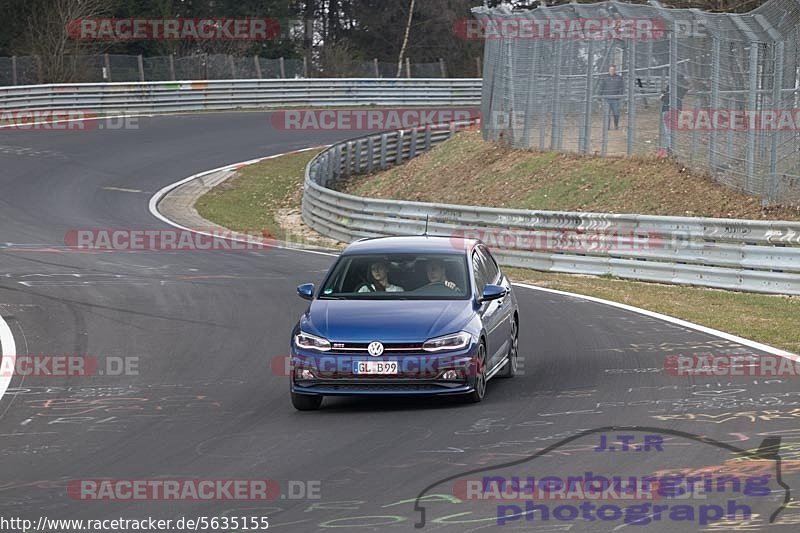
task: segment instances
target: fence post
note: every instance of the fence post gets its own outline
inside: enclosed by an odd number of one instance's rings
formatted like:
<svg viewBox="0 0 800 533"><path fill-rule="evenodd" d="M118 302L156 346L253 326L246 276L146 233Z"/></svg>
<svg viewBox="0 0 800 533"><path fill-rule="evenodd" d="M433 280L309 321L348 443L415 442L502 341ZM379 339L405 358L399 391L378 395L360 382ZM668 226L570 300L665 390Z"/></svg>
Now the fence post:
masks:
<svg viewBox="0 0 800 533"><path fill-rule="evenodd" d="M138 68L139 72L139 81L144 83L145 79L143 60L143 57L140 53L137 57Z"/></svg>
<svg viewBox="0 0 800 533"><path fill-rule="evenodd" d="M560 102L561 90L560 86L561 76L561 66L564 40L558 40L556 44L555 65L553 89L553 108L551 134L551 149L556 150L561 150L562 144L561 139L562 135L561 128L561 109Z"/></svg>
<svg viewBox="0 0 800 533"><path fill-rule="evenodd" d="M604 99L602 106L603 108L602 130L601 147L601 155L606 157L608 148L608 136L610 124L610 109L607 100Z"/></svg>
<svg viewBox="0 0 800 533"><path fill-rule="evenodd" d="M750 45L750 59L749 63L750 75L748 91L748 112L755 113L757 107L758 89L758 80L759 54L758 43L751 40ZM756 133L754 129L748 125L747 134L747 153L746 157L747 177L748 183L745 188L746 192L756 193L755 184L755 153Z"/></svg>
<svg viewBox="0 0 800 533"><path fill-rule="evenodd" d="M712 44L711 71L712 78L711 83L711 93L710 106L712 111L719 110L720 104L721 50L721 43L718 37L714 35ZM709 139L709 165L712 172L716 172L717 168L717 133L716 128L711 128Z"/></svg>
<svg viewBox="0 0 800 533"><path fill-rule="evenodd" d="M174 59L174 55L170 53L169 58L170 80L175 81L176 79L175 70Z"/></svg>
<svg viewBox="0 0 800 533"><path fill-rule="evenodd" d="M670 118L677 113L678 75L677 69L678 67L678 21L674 21L671 27L670 38L669 63L669 112L665 126L665 132L667 139L667 145L670 155L673 155L675 142L674 135L674 126Z"/></svg>
<svg viewBox="0 0 800 533"><path fill-rule="evenodd" d="M374 58L373 61L374 70L375 78L380 78L380 74L379 63L377 58Z"/></svg>
<svg viewBox="0 0 800 533"><path fill-rule="evenodd" d="M42 61L40 55L34 55L35 60L37 69L37 79L39 84L44 83L44 70Z"/></svg>
<svg viewBox="0 0 800 533"><path fill-rule="evenodd" d="M104 54L104 61L106 73L105 79L104 81L112 82L111 70L110 65L110 61L109 54L105 53L107 54Z"/></svg>
<svg viewBox="0 0 800 533"><path fill-rule="evenodd" d="M228 61L231 75L231 79L235 79L237 78L233 54L229 54L228 57Z"/></svg>
<svg viewBox="0 0 800 533"><path fill-rule="evenodd" d="M477 58L476 56L477 77L480 78L482 77L482 69L481 58L479 55Z"/></svg>
<svg viewBox="0 0 800 533"><path fill-rule="evenodd" d="M777 201L777 184L778 178L777 173L778 151L778 147L780 140L780 133L776 127L771 134L770 159L770 167L768 179L766 195L762 196L762 206L766 207L773 199ZM772 108L776 111L784 108L782 98L782 93L784 73L784 42L780 41L775 46L775 78L773 84Z"/></svg>
<svg viewBox="0 0 800 533"><path fill-rule="evenodd" d="M303 68L304 78L308 78L309 76L309 70L308 59L305 55L303 58Z"/></svg>
<svg viewBox="0 0 800 533"><path fill-rule="evenodd" d="M636 133L636 101L635 97L636 87L636 40L628 40L628 47L629 72L628 79L628 103L627 124L628 128L626 149L627 155L631 155L633 152L634 141Z"/></svg>
<svg viewBox="0 0 800 533"><path fill-rule="evenodd" d="M255 55L254 58L254 63L256 75L258 79L262 79L262 72L261 68L259 55Z"/></svg>
<svg viewBox="0 0 800 533"><path fill-rule="evenodd" d="M446 70L445 63L443 58L439 58L439 62L441 77L446 79L447 75Z"/></svg>
<svg viewBox="0 0 800 533"><path fill-rule="evenodd" d="M406 57L405 60L406 74L406 78L411 78L410 59L409 57Z"/></svg>
<svg viewBox="0 0 800 533"><path fill-rule="evenodd" d="M17 58L16 56L12 56L11 60L12 68L12 85L17 85L18 83L17 62Z"/></svg>
<svg viewBox="0 0 800 533"><path fill-rule="evenodd" d="M594 44L592 39L589 38L587 52L587 79L585 97L585 102L583 126L582 136L580 149L583 154L588 154L591 147L592 104L593 102L593 76Z"/></svg>
<svg viewBox="0 0 800 533"><path fill-rule="evenodd" d="M279 61L280 75L282 79L286 79L285 63L284 58L280 56Z"/></svg>
<svg viewBox="0 0 800 533"><path fill-rule="evenodd" d="M531 134L536 100L535 96L536 92L535 82L534 84L538 54L538 41L534 40L532 45L533 51L533 60L530 61L529 82L527 85L527 93L524 116L525 122L523 132L523 148L529 149L532 148ZM540 114L540 122L542 121Z"/></svg>

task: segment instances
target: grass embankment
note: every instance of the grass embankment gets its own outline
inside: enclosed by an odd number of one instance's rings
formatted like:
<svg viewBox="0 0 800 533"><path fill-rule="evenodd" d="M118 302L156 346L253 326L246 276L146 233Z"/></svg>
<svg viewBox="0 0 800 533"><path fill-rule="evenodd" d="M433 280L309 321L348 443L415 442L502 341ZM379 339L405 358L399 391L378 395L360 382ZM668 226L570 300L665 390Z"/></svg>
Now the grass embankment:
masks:
<svg viewBox="0 0 800 533"><path fill-rule="evenodd" d="M540 210L570 211L781 220L800 220L800 208L783 207L762 211L760 199L731 190L702 176L693 175L674 161L653 157L607 157L515 150L498 144L483 142L478 131L466 131L404 165L368 176L359 176L340 183L336 189L358 195L409 200Z"/></svg>
<svg viewBox="0 0 800 533"><path fill-rule="evenodd" d="M476 146L474 134L460 136L405 166L352 181L344 188L356 194L382 196L388 191L396 198L541 209L628 212L761 218L758 202L682 172L673 163L660 160L610 160L525 152L512 152L494 145ZM513 280L612 300L677 317L795 352L800 352L800 298L750 294L680 286L645 283L599 277L544 273L522 269L505 269ZM220 185L198 201L196 207L203 217L233 229L266 228L281 236L298 230L287 226L282 213L299 211L305 164L313 157L314 151L264 161L241 170L236 178ZM771 218L790 218L790 210L778 210L765 214ZM467 178L459 178L456 172L447 170L447 179L440 176L450 165L457 165ZM532 184L525 190L518 190L521 184L528 181Z"/></svg>

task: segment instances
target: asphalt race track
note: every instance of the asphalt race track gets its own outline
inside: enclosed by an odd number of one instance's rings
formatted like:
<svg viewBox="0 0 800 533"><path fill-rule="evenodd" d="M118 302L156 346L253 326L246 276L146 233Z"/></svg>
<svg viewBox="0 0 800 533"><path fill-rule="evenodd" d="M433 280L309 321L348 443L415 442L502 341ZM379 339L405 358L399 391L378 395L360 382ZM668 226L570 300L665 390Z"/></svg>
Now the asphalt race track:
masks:
<svg viewBox="0 0 800 533"><path fill-rule="evenodd" d="M525 502L472 501L457 498L457 482L446 478L481 479L482 473L464 474L477 468L501 476L567 476L606 471L633 476L722 465L738 472L776 472L774 457L736 457L729 447L753 451L767 438L781 436L782 482L800 491L800 394L796 377L677 377L663 371L668 355L753 353L753 349L664 321L577 298L520 287L522 374L511 380L491 380L485 402L471 406L452 399L327 399L319 412L295 412L289 401L287 378L273 371L272 360L287 354L290 330L305 305L294 293L300 282L320 282L333 257L293 250L182 252L77 252L64 247L64 235L71 229L168 228L148 212L148 201L159 188L203 170L358 135L353 132L303 133L274 130L265 113L221 113L138 118L138 129L107 131L0 131L0 312L13 332L18 354L87 354L99 359L138 357L138 374L79 377L14 377L0 403L0 517L93 519L269 516L270 527L282 531L410 531L421 518L414 501L424 490L425 531L533 530L542 531L731 531L734 527L663 518L646 525L627 525L621 521L531 520L518 515L501 527L496 518L499 504L525 506ZM68 494L69 481L102 478L118 480L276 480L282 493L272 501L83 500ZM595 451L599 434L591 433L565 444L560 441L583 431L615 425L643 427L636 442L665 429L663 450ZM741 530L797 530L800 514L791 503L776 518L786 526L768 525L769 516L781 506L785 492L771 476L772 496L737 495L732 498L752 505L752 521ZM310 482L311 495L298 493L299 481ZM634 429L607 430L607 435L634 435ZM544 457L531 457L547 446L554 446Z"/></svg>

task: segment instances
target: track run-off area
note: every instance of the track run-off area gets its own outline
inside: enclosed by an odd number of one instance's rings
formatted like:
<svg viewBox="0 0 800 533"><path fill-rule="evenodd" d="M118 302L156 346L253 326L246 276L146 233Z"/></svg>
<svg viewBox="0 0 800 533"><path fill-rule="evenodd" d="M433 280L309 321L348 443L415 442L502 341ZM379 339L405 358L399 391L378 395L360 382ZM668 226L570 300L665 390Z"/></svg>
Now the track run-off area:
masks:
<svg viewBox="0 0 800 533"><path fill-rule="evenodd" d="M606 531L635 529L661 531L797 530L800 516L790 489L800 484L800 378L792 376L676 376L664 369L669 356L703 354L768 356L769 348L650 314L568 294L517 285L521 317L521 374L510 380L491 380L485 401L471 406L452 398L398 399L327 398L319 412L296 412L290 404L287 379L273 363L288 354L289 332L306 305L294 292L300 282L320 283L334 256L278 247L245 251L77 251L65 245L65 234L76 229L170 229L148 209L152 196L167 185L211 168L351 138L359 132L296 132L275 130L267 112L138 117L136 129L0 130L0 340L4 360L27 355L76 355L135 361L135 370L66 377L3 375L0 380L0 517L67 519L269 517L269 528L281 531L409 531L420 525L428 531ZM707 503L730 500L753 508L750 521L700 524L698 501L682 501L698 509L696 517L680 520L666 511L643 526L604 516L589 521L568 516L529 519L525 501L476 500L464 496L464 483L489 475L510 478L584 476L589 473L630 476L722 472L743 481L760 474L772 489L769 496L741 490L707 495ZM87 498L74 490L78 481L99 480L271 480L279 489L269 501L236 499ZM661 449L607 447L616 435L663 439ZM664 498L640 503L675 505L676 501Z"/></svg>

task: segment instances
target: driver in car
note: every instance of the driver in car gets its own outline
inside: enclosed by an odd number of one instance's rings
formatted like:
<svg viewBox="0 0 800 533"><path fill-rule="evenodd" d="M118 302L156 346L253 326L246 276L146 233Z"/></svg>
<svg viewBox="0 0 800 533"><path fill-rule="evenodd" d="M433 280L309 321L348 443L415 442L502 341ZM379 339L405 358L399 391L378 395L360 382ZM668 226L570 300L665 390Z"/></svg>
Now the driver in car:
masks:
<svg viewBox="0 0 800 533"><path fill-rule="evenodd" d="M443 262L438 259L432 259L427 262L426 269L427 276L430 284L434 284L438 283L442 284L449 289L455 291L459 290L456 283L446 279L446 274Z"/></svg>
<svg viewBox="0 0 800 533"><path fill-rule="evenodd" d="M367 275L368 282L361 285L357 292L379 292L383 291L388 292L403 292L403 288L390 283L388 279L388 266L386 262L382 261L375 261L370 263Z"/></svg>

